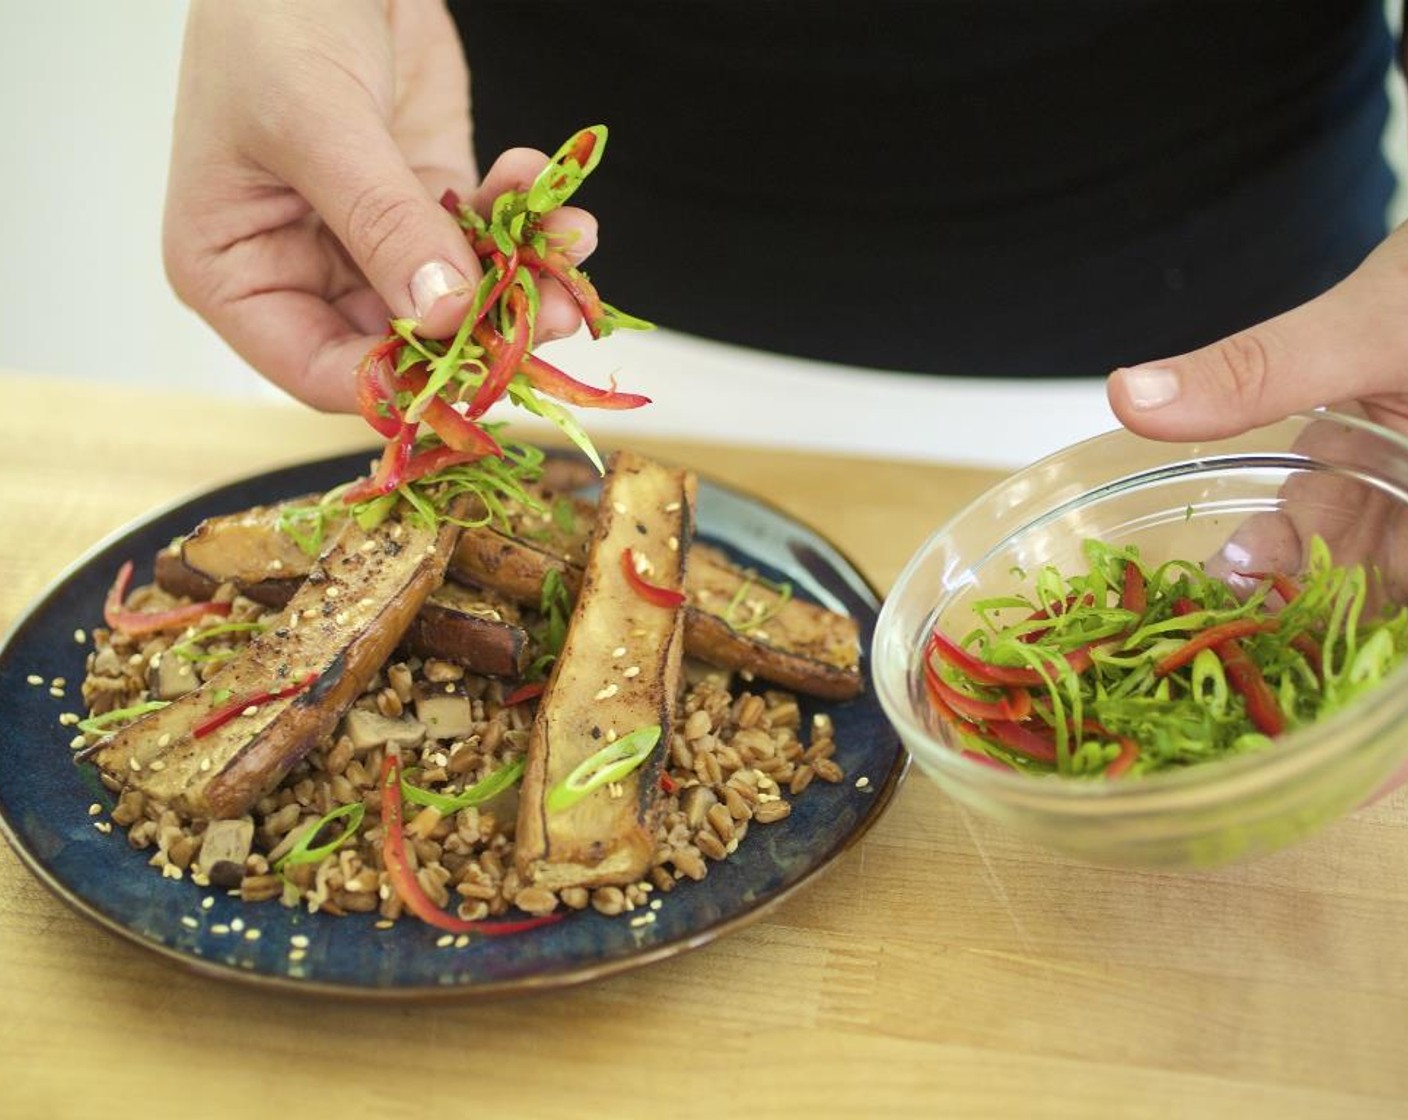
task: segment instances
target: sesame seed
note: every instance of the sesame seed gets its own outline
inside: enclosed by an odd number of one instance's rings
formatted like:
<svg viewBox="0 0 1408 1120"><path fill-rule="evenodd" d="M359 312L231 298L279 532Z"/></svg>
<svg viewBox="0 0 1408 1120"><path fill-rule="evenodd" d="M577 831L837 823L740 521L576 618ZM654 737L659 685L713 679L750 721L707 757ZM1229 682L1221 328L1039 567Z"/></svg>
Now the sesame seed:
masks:
<svg viewBox="0 0 1408 1120"><path fill-rule="evenodd" d="M633 678L639 675L641 667L634 665L626 667L623 671L623 676L627 678Z"/></svg>
<svg viewBox="0 0 1408 1120"><path fill-rule="evenodd" d="M142 654L138 653L134 653L128 657L128 664L132 666L141 665L145 660Z"/></svg>
<svg viewBox="0 0 1408 1120"><path fill-rule="evenodd" d="M325 597L329 599L338 599L342 593L342 589L336 585L331 585L325 589Z"/></svg>
<svg viewBox="0 0 1408 1120"><path fill-rule="evenodd" d="M608 728L605 734L606 741L609 743L613 743L618 739L618 734L614 728Z"/></svg>
<svg viewBox="0 0 1408 1120"><path fill-rule="evenodd" d="M345 626L349 620L349 613L346 611L339 611L334 617L335 623L340 626Z"/></svg>
<svg viewBox="0 0 1408 1120"><path fill-rule="evenodd" d="M158 669L161 663L161 652L153 653L146 664L152 669Z"/></svg>
<svg viewBox="0 0 1408 1120"><path fill-rule="evenodd" d="M278 571L282 570L284 566L282 560L275 558L269 561L268 566L268 570Z"/></svg>
<svg viewBox="0 0 1408 1120"><path fill-rule="evenodd" d="M622 657L626 654L627 650L625 646L617 646L612 652L611 656L614 658L618 658Z"/></svg>
<svg viewBox="0 0 1408 1120"><path fill-rule="evenodd" d="M251 704L244 709L241 713L242 716L254 716L259 710L259 706L256 704Z"/></svg>
<svg viewBox="0 0 1408 1120"><path fill-rule="evenodd" d="M80 722L80 717L73 713L64 712L60 714L58 722L62 726L73 726Z"/></svg>
<svg viewBox="0 0 1408 1120"><path fill-rule="evenodd" d="M372 606L375 604L375 599L371 597L364 597L357 602L359 606L364 608Z"/></svg>
<svg viewBox="0 0 1408 1120"><path fill-rule="evenodd" d="M630 925L635 928L639 928L651 924L655 921L655 914L652 912L647 912L630 919Z"/></svg>
<svg viewBox="0 0 1408 1120"><path fill-rule="evenodd" d="M610 799L620 799L624 794L623 785L619 782L608 782L607 787Z"/></svg>
<svg viewBox="0 0 1408 1120"><path fill-rule="evenodd" d="M460 934L454 939L454 948L464 948L468 946L469 942L469 938L467 934Z"/></svg>
<svg viewBox="0 0 1408 1120"><path fill-rule="evenodd" d="M664 506L664 510L667 512L677 512L681 507L681 501L672 501Z"/></svg>
<svg viewBox="0 0 1408 1120"><path fill-rule="evenodd" d="M663 900L656 898L650 901L649 906L652 911L659 911L663 905ZM649 885L653 887L653 884L647 884Z"/></svg>
<svg viewBox="0 0 1408 1120"><path fill-rule="evenodd" d="M647 636L647 631L642 628L637 628L630 631L630 637L643 637Z"/></svg>
<svg viewBox="0 0 1408 1120"><path fill-rule="evenodd" d="M374 550L377 546L376 540L365 540L359 547L359 551L368 552Z"/></svg>
<svg viewBox="0 0 1408 1120"><path fill-rule="evenodd" d="M607 685L595 694L594 699L600 701L609 699L617 694L619 690L617 684L613 682Z"/></svg>
<svg viewBox="0 0 1408 1120"><path fill-rule="evenodd" d="M159 759L152 761L149 765L149 769L154 772L158 772L165 769L165 762Z"/></svg>
<svg viewBox="0 0 1408 1120"><path fill-rule="evenodd" d="M444 687L444 692L448 694L452 694L456 691L455 682L447 682Z"/></svg>
<svg viewBox="0 0 1408 1120"><path fill-rule="evenodd" d="M209 896L202 899L201 904L202 909L208 910L212 908L214 904L214 898Z"/></svg>
<svg viewBox="0 0 1408 1120"><path fill-rule="evenodd" d="M245 940L253 942L259 940L261 936L261 930L255 928L251 928L245 932Z"/></svg>
<svg viewBox="0 0 1408 1120"><path fill-rule="evenodd" d="M375 928L381 930L388 930L394 928L395 923L388 919L381 919L374 924Z"/></svg>
<svg viewBox="0 0 1408 1120"><path fill-rule="evenodd" d="M162 866L161 872L163 877L175 880L180 880L184 877L184 873L180 867L173 863L168 863Z"/></svg>
<svg viewBox="0 0 1408 1120"><path fill-rule="evenodd" d="M301 949L294 949L289 952L288 956L289 962L299 962L305 959L306 955L305 951Z"/></svg>
<svg viewBox="0 0 1408 1120"><path fill-rule="evenodd" d="M209 877L198 869L190 872L191 881L198 886L204 887L209 885Z"/></svg>
<svg viewBox="0 0 1408 1120"><path fill-rule="evenodd" d="M104 810L101 804L95 802L89 805L88 812L90 816L97 816Z"/></svg>
<svg viewBox="0 0 1408 1120"><path fill-rule="evenodd" d="M613 508L617 514L624 515L627 511L625 504L619 501L613 501Z"/></svg>
<svg viewBox="0 0 1408 1120"><path fill-rule="evenodd" d="M194 929L198 928L199 922L195 918L188 915L183 915L180 920L182 925L187 928Z"/></svg>
<svg viewBox="0 0 1408 1120"><path fill-rule="evenodd" d="M129 768L134 772L140 772L142 769L142 764L137 758L133 757L129 759Z"/></svg>
<svg viewBox="0 0 1408 1120"><path fill-rule="evenodd" d="M158 737L157 744L158 746L163 748L169 746L172 737L170 733L164 733Z"/></svg>
<svg viewBox="0 0 1408 1120"><path fill-rule="evenodd" d="M45 679L41 676L36 674L29 674L26 679L28 684L35 686L43 685Z"/></svg>
<svg viewBox="0 0 1408 1120"><path fill-rule="evenodd" d="M435 943L436 947L441 948L447 948L453 945L454 937L448 933L438 937Z"/></svg>
<svg viewBox="0 0 1408 1120"><path fill-rule="evenodd" d="M211 760L208 758L203 758L199 764L199 770L202 772L208 772L211 768Z"/></svg>
<svg viewBox="0 0 1408 1120"><path fill-rule="evenodd" d="M300 948L306 948L310 945L310 940L307 935L300 934L296 934L290 937L290 943L293 947Z"/></svg>
<svg viewBox="0 0 1408 1120"><path fill-rule="evenodd" d="M870 784L869 778L865 776L861 776L856 781L854 786L858 789L866 789Z"/></svg>
<svg viewBox="0 0 1408 1120"><path fill-rule="evenodd" d="M239 918L235 918L230 923L230 928L235 932L241 932L245 926L243 919Z"/></svg>
<svg viewBox="0 0 1408 1120"><path fill-rule="evenodd" d="M49 692L50 696L57 699L61 699L65 697L65 692L63 688L59 687L50 687Z"/></svg>
<svg viewBox="0 0 1408 1120"><path fill-rule="evenodd" d="M69 745L71 749L77 750L83 748L86 744L86 736L81 734L76 736L71 740Z"/></svg>
<svg viewBox="0 0 1408 1120"><path fill-rule="evenodd" d="M105 834L110 834L112 830L112 826L111 822L103 821L96 821L94 824L94 828L101 833Z"/></svg>
<svg viewBox="0 0 1408 1120"><path fill-rule="evenodd" d="M670 551L675 552L679 552L679 539L675 536L670 536L667 541L667 546Z"/></svg>
<svg viewBox="0 0 1408 1120"><path fill-rule="evenodd" d="M73 637L76 644L85 644L87 640L87 634L85 630L81 628L74 630Z"/></svg>
<svg viewBox="0 0 1408 1120"><path fill-rule="evenodd" d="M66 679L63 677L54 677L51 682L51 686L55 688L63 688L66 684Z"/></svg>

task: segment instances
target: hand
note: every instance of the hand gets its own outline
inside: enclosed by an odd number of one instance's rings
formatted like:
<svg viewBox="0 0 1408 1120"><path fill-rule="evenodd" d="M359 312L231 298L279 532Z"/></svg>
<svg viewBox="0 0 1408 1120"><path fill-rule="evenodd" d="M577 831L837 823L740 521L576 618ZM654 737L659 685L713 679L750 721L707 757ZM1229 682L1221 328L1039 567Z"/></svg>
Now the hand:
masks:
<svg viewBox="0 0 1408 1120"><path fill-rule="evenodd" d="M1408 233L1405 226L1386 239L1349 277L1315 300L1197 351L1115 371L1108 383L1109 401L1119 419L1132 431L1157 439L1194 441L1227 437L1325 404L1408 435ZM1385 575L1388 598L1401 603L1408 595L1408 520L1401 504L1379 489L1349 478L1348 472L1380 473L1383 457L1382 445L1364 432L1326 421L1308 426L1293 451L1344 465L1347 473L1302 472L1292 477L1282 491L1280 513L1256 515L1242 525L1208 566L1217 575L1266 568L1295 571L1303 560L1303 542L1314 532L1325 538L1338 563L1372 559Z"/></svg>
<svg viewBox="0 0 1408 1120"><path fill-rule="evenodd" d="M388 317L412 317L425 337L445 338L458 328L482 273L457 222L437 202L450 187L484 214L497 193L526 187L548 159L543 153L519 148L502 155L479 184L471 156L467 74L459 39L440 0L195 0L190 9L181 72L164 227L164 256L174 290L264 376L308 404L331 410L354 410L353 370L366 350L384 334ZM554 285L544 285L536 335L540 341L572 333L581 321L569 296ZM576 263L595 247L595 221L581 209L562 208L543 223L562 234Z"/></svg>

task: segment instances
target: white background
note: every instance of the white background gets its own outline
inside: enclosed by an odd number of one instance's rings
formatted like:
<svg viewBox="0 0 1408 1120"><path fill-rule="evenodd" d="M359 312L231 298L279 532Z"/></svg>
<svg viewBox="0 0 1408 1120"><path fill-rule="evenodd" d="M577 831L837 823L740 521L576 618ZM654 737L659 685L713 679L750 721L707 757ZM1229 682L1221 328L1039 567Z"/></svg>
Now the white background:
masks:
<svg viewBox="0 0 1408 1120"><path fill-rule="evenodd" d="M0 104L4 109L3 183L0 192L0 369L192 389L220 396L285 398L242 364L205 325L171 296L162 271L158 236L184 5L173 0L0 0ZM544 355L590 381L619 370L622 387L650 394L657 403L636 413L589 416L591 431L685 436L1010 467L1114 425L1099 377L1055 384L891 375L784 359L663 333L586 343L585 338L554 344ZM1396 165L1407 144L1399 112L1389 128ZM1002 417L1003 439L990 436L996 416Z"/></svg>

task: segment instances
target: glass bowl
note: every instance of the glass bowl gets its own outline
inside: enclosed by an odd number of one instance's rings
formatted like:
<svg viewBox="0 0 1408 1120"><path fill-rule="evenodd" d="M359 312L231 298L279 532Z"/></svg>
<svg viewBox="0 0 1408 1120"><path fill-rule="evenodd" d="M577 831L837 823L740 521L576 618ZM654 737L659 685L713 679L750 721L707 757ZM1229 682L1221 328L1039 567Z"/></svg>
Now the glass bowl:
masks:
<svg viewBox="0 0 1408 1120"><path fill-rule="evenodd" d="M1170 868L1205 867L1270 851L1303 837L1408 777L1408 665L1399 664L1383 683L1331 717L1288 733L1262 751L1126 780L1021 774L965 758L956 732L933 714L920 667L925 639L936 623L955 636L974 628L973 600L1031 588L1022 576L1050 563L1064 572L1085 572L1082 541L1093 536L1114 545L1136 545L1146 565L1172 559L1203 560L1213 575L1254 563L1290 573L1300 570L1304 537L1315 531L1325 539L1336 563L1377 564L1387 599L1401 603L1408 595L1408 439L1357 417L1315 411L1226 440L1186 445L1153 441L1119 430L1076 444L1007 478L936 531L909 562L883 606L873 642L873 670L878 699L920 767L956 800L1035 841L1099 864Z"/></svg>

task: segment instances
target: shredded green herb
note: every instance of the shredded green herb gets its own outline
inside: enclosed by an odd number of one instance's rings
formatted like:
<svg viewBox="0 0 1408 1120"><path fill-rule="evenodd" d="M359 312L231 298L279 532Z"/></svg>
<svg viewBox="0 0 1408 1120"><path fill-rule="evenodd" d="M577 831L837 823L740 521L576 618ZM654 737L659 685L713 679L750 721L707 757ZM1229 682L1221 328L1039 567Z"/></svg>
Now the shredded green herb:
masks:
<svg viewBox="0 0 1408 1120"><path fill-rule="evenodd" d="M403 775L401 779L402 794L406 801L436 809L444 816L449 816L465 808L485 803L517 784L520 780L525 768L524 760L518 759L506 764L457 794L450 795L438 793L412 785Z"/></svg>
<svg viewBox="0 0 1408 1120"><path fill-rule="evenodd" d="M256 622L226 622L197 631L170 647L167 653L195 663L223 660L235 656L237 649L213 650L204 649L204 644L213 638L239 633L255 634L262 633L265 628L264 624Z"/></svg>
<svg viewBox="0 0 1408 1120"><path fill-rule="evenodd" d="M720 616L733 630L743 633L756 629L778 615L792 598L794 588L790 582L773 582L765 579L752 570L746 570L743 581L736 590ZM755 587L761 587L773 593L773 601L764 604L750 595Z"/></svg>
<svg viewBox="0 0 1408 1120"><path fill-rule="evenodd" d="M1323 539L1310 541L1306 569L1292 579L1281 573L1237 573L1256 584L1245 598L1192 563L1176 560L1148 569L1134 548L1085 541L1086 574L1067 577L1051 566L1035 573L1032 592L976 601L977 627L954 639L935 629L926 647L923 664L933 706L960 732L963 747L1022 772L1115 777L1159 772L1270 747L1277 736L1339 711L1385 679L1408 653L1408 608L1393 608L1368 618L1370 575L1363 565L1336 566Z"/></svg>
<svg viewBox="0 0 1408 1120"><path fill-rule="evenodd" d="M532 634L536 645L542 651L525 673L527 680L543 679L559 655L565 642L573 606L573 599L559 568L550 568L545 574L540 596L539 611L540 620L533 629Z"/></svg>
<svg viewBox="0 0 1408 1120"><path fill-rule="evenodd" d="M338 806L303 831L290 850L274 863L273 868L276 873L291 865L320 862L348 842L356 835L365 814L365 806L361 801ZM347 818L337 836L314 848L313 842L332 824Z"/></svg>
<svg viewBox="0 0 1408 1120"><path fill-rule="evenodd" d="M167 706L168 701L152 700L119 709L114 709L100 715L80 720L76 725L78 730L86 734L101 734L111 731L118 725L125 724Z"/></svg>

